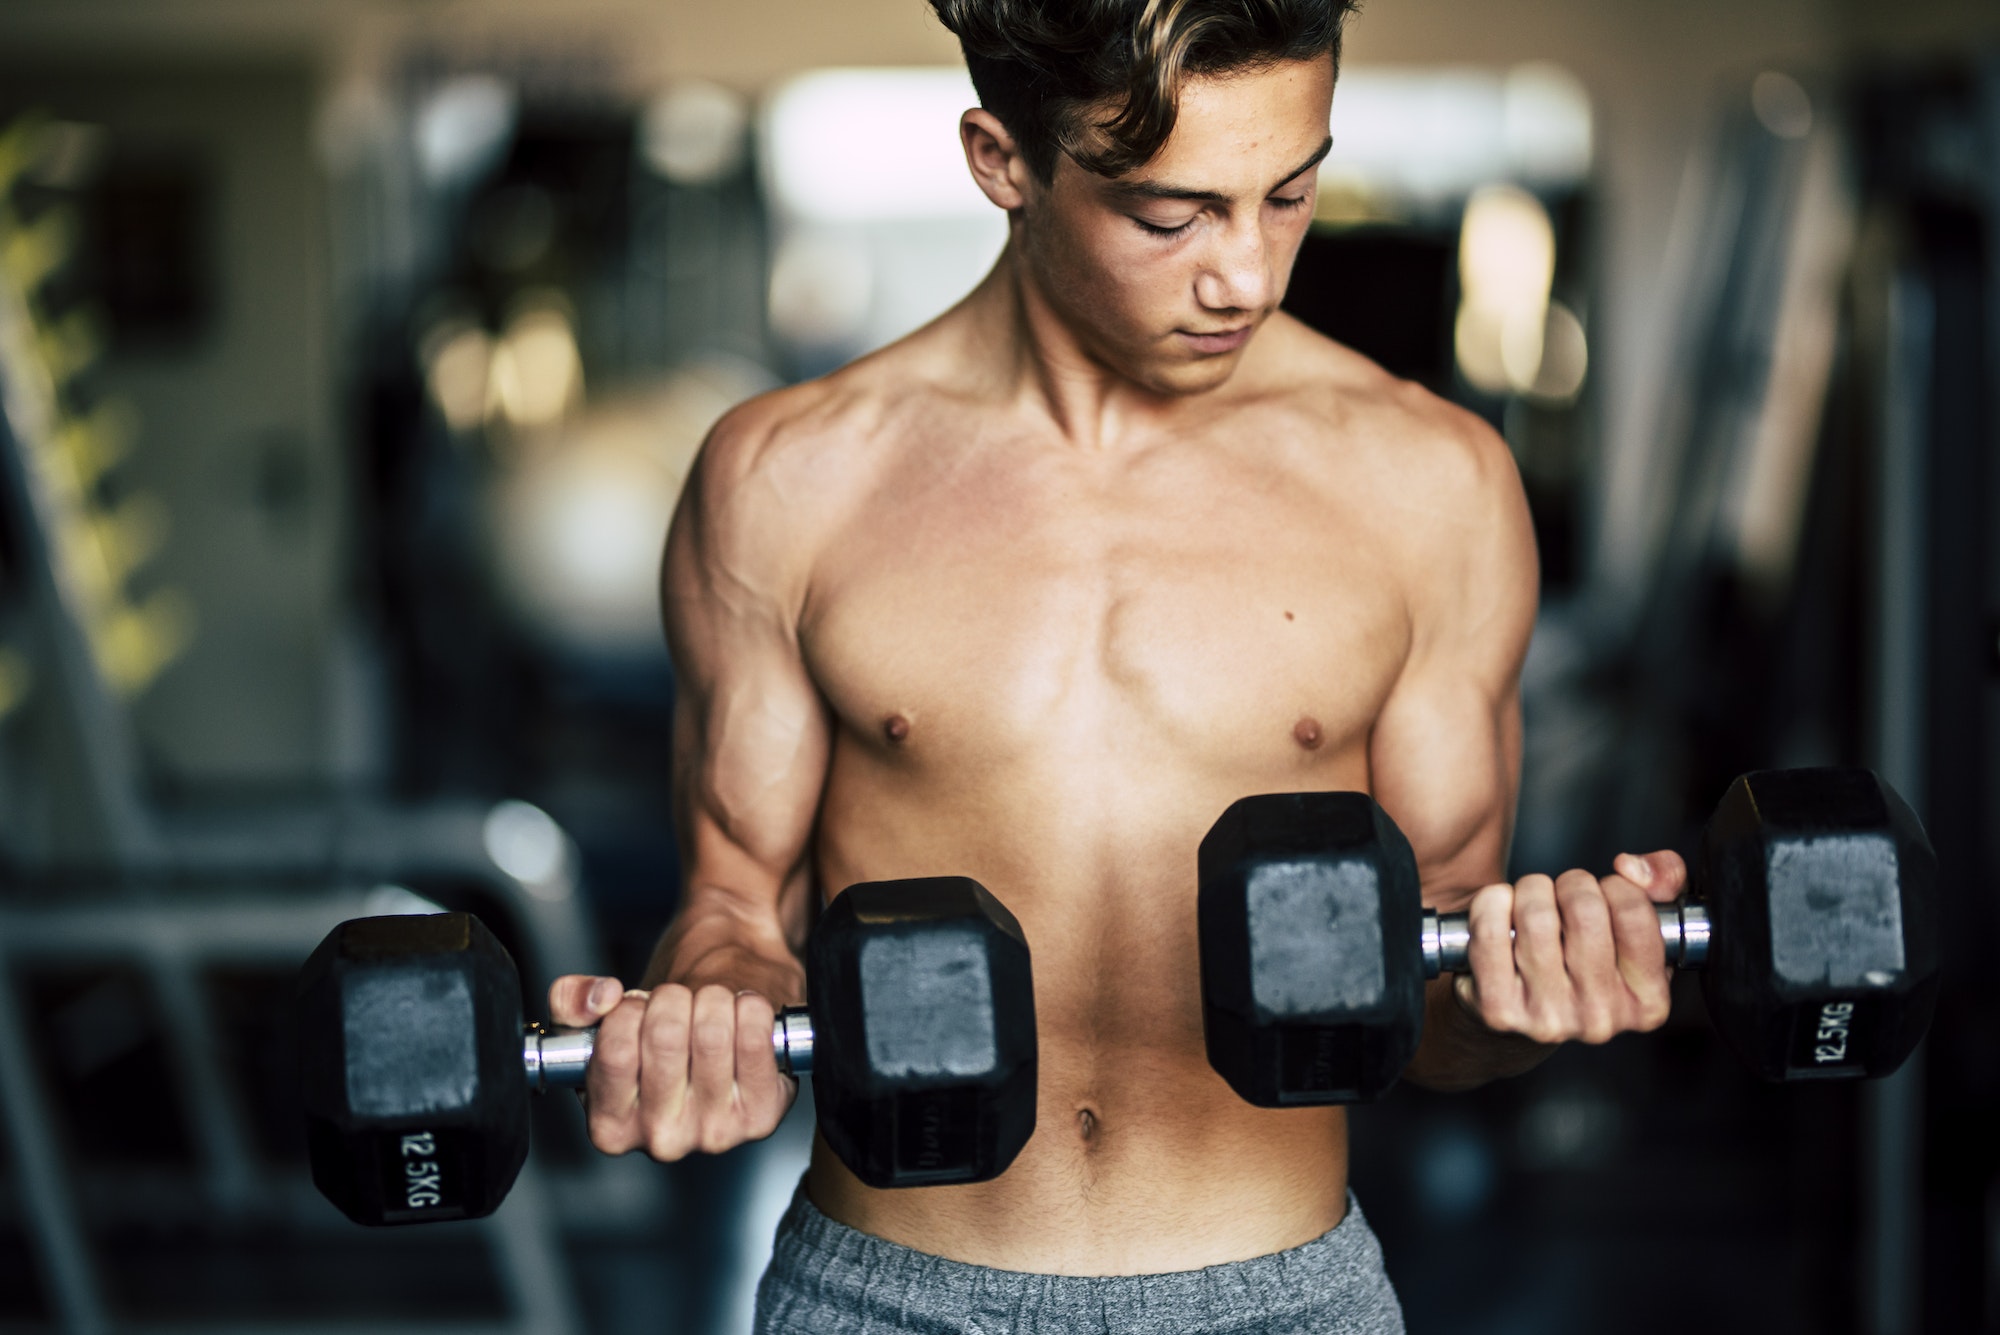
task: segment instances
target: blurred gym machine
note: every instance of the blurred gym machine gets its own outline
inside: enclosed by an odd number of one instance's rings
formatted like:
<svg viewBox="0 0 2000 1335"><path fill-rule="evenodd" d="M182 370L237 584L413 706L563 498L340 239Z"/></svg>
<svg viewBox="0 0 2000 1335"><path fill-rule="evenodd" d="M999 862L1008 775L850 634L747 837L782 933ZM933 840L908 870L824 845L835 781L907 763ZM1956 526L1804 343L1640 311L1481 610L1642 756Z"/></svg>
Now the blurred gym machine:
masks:
<svg viewBox="0 0 2000 1335"><path fill-rule="evenodd" d="M45 307L45 282L63 266L72 235L59 202L24 211L11 188L40 152L37 121L18 122L0 142L0 663L7 687L0 732L0 993L19 1018L0 1033L0 1227L25 1240L33 1269L0 1305L0 1322L37 1317L69 1332L135 1330L158 1324L299 1329L582 1330L586 1314L563 1244L579 1232L642 1229L662 1218L670 1203L652 1165L588 1154L573 1116L538 1125L538 1152L506 1210L418 1249L359 1238L306 1181L288 1033L291 981L302 958L335 922L360 914L474 907L506 937L533 988L558 973L598 969L596 935L577 894L578 850L553 819L522 802L397 805L368 800L164 811L151 802L126 700L173 651L171 621L131 591L138 561L100 487L115 464L106 405L90 402L88 325Z"/></svg>
<svg viewBox="0 0 2000 1335"><path fill-rule="evenodd" d="M1562 1052L1528 1078L1449 1099L1399 1090L1394 1115L1355 1114L1356 1174L1414 1328L1675 1331L1699 1322L1720 1329L1906 1335L1921 1330L2000 1330L2000 1158L1990 1136L2000 1107L1994 1000L1975 990L1974 945L2000 926L2000 818L1996 818L2000 579L1990 517L1999 513L1995 242L2000 200L2000 63L1815 82L1768 70L1734 89L1680 202L1675 340L1643 479L1645 524L1616 536L1644 554L1625 583L1594 579L1546 605L1523 686L1527 727L1516 869L1602 865L1619 849L1689 843L1702 809L1735 773L1764 766L1869 763L1908 794L1937 842L1951 949L1933 1037L1898 1077L1863 1093L1817 1088L1776 1095L1732 1079L1699 1033L1699 998L1682 992L1667 1030L1644 1041ZM1657 1242L1708 1277L1658 1314L1632 1309ZM1472 1226L1478 1241L1434 1266L1422 1254Z"/></svg>
<svg viewBox="0 0 2000 1335"><path fill-rule="evenodd" d="M1989 1134L2000 1109L2000 1067L1991 1054L1995 1003L1976 987L1972 944L2000 925L2000 851L1993 770L2000 746L1994 699L2000 579L1990 517L2000 512L1994 244L2000 230L2000 62L1868 72L1810 89L1766 72L1742 90L1710 168L1684 330L1655 485L1674 498L1645 590L1599 645L1595 683L1614 696L1620 783L1606 786L1586 843L1607 852L1649 826L1688 829L1705 791L1754 764L1869 762L1911 797L1940 853L1948 954L1937 1024L1926 1047L1896 1078L1863 1091L1856 1107L1792 1110L1827 1127L1851 1115L1846 1183L1826 1200L1849 1236L1819 1224L1820 1246L1843 1246L1854 1257L1846 1300L1822 1317L1867 1335L1911 1335L1918 1330L2000 1330L2000 1159Z"/></svg>
<svg viewBox="0 0 2000 1335"><path fill-rule="evenodd" d="M1848 1110L1827 1099L1788 1110L1803 1139L1841 1146L1842 1184L1797 1222L1814 1252L1846 1251L1854 1265L1809 1269L1846 1290L1810 1327L1895 1335L1924 1330L2000 1330L2000 1163L1989 1134L2000 1105L2000 1066L1992 1057L1993 1000L1974 989L1971 944L2000 924L2000 858L1995 842L1995 609L2000 607L1990 516L1998 512L1994 244L2000 201L2000 63L1874 73L1810 88L1770 71L1741 88L1700 181L1678 348L1649 487L1670 499L1639 596L1569 626L1591 643L1565 688L1598 704L1603 752L1563 799L1586 815L1578 844L1593 861L1657 828L1689 828L1704 794L1743 768L1848 760L1873 764L1910 796L1932 834L1945 870L1946 985L1928 1050ZM1560 713L1558 692L1544 691L1539 707Z"/></svg>
<svg viewBox="0 0 2000 1335"><path fill-rule="evenodd" d="M1865 365L1876 468L1872 501L1878 517L1874 745L1883 759L1914 776L1946 875L1946 985L1922 1070L1881 1091L1868 1109L1871 1150L1863 1258L1872 1277L1862 1329L1887 1335L1924 1330L2000 1331L2000 1151L1991 1132L2000 1122L2000 1063L1993 1041L2000 1005L1983 981L1975 944L2000 926L2000 781L2000 552L1992 518L2000 513L2000 193L2000 51L1982 60L1919 75L1888 71L1861 81L1853 103L1859 177L1868 212L1855 269L1855 344Z"/></svg>

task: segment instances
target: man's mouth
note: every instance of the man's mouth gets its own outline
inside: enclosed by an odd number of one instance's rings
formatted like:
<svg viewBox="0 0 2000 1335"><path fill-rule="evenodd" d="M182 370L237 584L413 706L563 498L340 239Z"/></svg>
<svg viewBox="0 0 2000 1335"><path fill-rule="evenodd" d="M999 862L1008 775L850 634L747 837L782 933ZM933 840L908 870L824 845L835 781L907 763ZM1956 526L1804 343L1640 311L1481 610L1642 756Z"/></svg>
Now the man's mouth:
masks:
<svg viewBox="0 0 2000 1335"><path fill-rule="evenodd" d="M1218 354L1234 351L1246 342L1254 330L1254 324L1246 324L1233 328L1214 332L1176 331L1195 352L1206 354Z"/></svg>

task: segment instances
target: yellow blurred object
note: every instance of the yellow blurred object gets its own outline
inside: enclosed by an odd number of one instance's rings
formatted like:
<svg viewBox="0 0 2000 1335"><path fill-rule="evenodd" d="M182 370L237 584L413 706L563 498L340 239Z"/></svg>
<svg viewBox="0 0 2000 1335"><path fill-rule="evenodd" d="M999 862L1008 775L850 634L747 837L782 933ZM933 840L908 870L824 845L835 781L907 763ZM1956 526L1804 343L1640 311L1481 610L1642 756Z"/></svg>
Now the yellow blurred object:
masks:
<svg viewBox="0 0 2000 1335"><path fill-rule="evenodd" d="M1560 401L1572 400L1580 390L1587 362L1581 322L1569 310L1551 305L1555 262L1555 235L1548 213L1536 196L1513 185L1489 185L1474 192L1466 206L1461 229L1459 263L1462 298L1453 333L1458 366L1469 383L1487 394L1515 394ZM1544 368L1553 347L1559 351L1557 363Z"/></svg>
<svg viewBox="0 0 2000 1335"><path fill-rule="evenodd" d="M1402 221L1405 213L1388 196L1372 187L1365 179L1354 175L1322 172L1318 180L1313 222L1334 227L1374 223L1390 223Z"/></svg>
<svg viewBox="0 0 2000 1335"><path fill-rule="evenodd" d="M55 552L79 593L95 605L116 601L129 578L162 549L171 524L168 509L156 497L134 496L115 510L65 506L57 517L52 536Z"/></svg>
<svg viewBox="0 0 2000 1335"><path fill-rule="evenodd" d="M473 430L484 421L491 396L490 382L494 350L493 339L483 328L463 319L444 322L425 335L421 351L429 393L449 427L458 433Z"/></svg>
<svg viewBox="0 0 2000 1335"><path fill-rule="evenodd" d="M121 586L163 548L170 526L169 510L156 496L138 495L125 500L116 510L98 511L90 521L100 548L104 565L113 583Z"/></svg>
<svg viewBox="0 0 2000 1335"><path fill-rule="evenodd" d="M1470 384L1486 393L1499 394L1507 392L1509 385L1501 350L1503 313L1467 300L1461 302L1454 324L1454 351L1459 370Z"/></svg>
<svg viewBox="0 0 2000 1335"><path fill-rule="evenodd" d="M60 387L93 364L103 349L102 324L88 310L74 310L54 324L42 326L39 340L43 357L51 377Z"/></svg>
<svg viewBox="0 0 2000 1335"><path fill-rule="evenodd" d="M163 545L169 526L168 510L155 496L134 496L107 510L94 500L99 486L130 450L139 430L136 415L128 404L110 400L80 418L69 413L64 384L100 356L104 335L94 312L78 308L52 324L40 318L33 292L74 253L79 231L73 209L51 206L27 224L5 204L4 193L25 172L50 170L47 157L62 159L53 170L64 178L86 174L87 161L101 146L101 131L25 117L0 133L0 368L10 420L29 479L28 498L43 532L60 597L67 611L84 629L99 671L112 687L128 697L145 688L192 640L196 620L190 602L179 590L159 589L137 604L128 596L127 582ZM0 717L17 707L31 685L30 666L16 651L0 645Z"/></svg>
<svg viewBox="0 0 2000 1335"><path fill-rule="evenodd" d="M1588 372L1588 348L1582 320L1569 307L1558 301L1551 301L1547 310L1538 369L1529 391L1533 397L1546 402L1559 404L1573 401L1580 392Z"/></svg>
<svg viewBox="0 0 2000 1335"><path fill-rule="evenodd" d="M33 687L33 671L29 661L25 655L10 647L0 645L0 722L4 721L26 701Z"/></svg>
<svg viewBox="0 0 2000 1335"><path fill-rule="evenodd" d="M128 403L121 400L108 400L97 405L88 415L64 420L55 431L54 443L58 452L67 459L78 486L87 493L129 454L138 430L137 414Z"/></svg>
<svg viewBox="0 0 2000 1335"><path fill-rule="evenodd" d="M78 228L73 210L63 205L46 208L32 223L23 223L17 218L0 218L0 268L23 295L34 291L69 259L76 249Z"/></svg>
<svg viewBox="0 0 2000 1335"><path fill-rule="evenodd" d="M160 589L139 604L122 603L111 606L94 628L92 639L99 665L112 687L128 697L140 692L191 643L196 625L192 603L177 589Z"/></svg>
<svg viewBox="0 0 2000 1335"><path fill-rule="evenodd" d="M48 535L51 557L64 580L84 602L86 607L97 607L114 597L117 589L95 528L85 510L73 505L62 505L52 519Z"/></svg>
<svg viewBox="0 0 2000 1335"><path fill-rule="evenodd" d="M51 118L46 112L32 111L16 117L0 131L0 196L4 196L18 179L36 162L42 151L42 131Z"/></svg>
<svg viewBox="0 0 2000 1335"><path fill-rule="evenodd" d="M490 368L492 399L500 414L512 425L531 428L554 425L582 398L583 390L582 363L570 315L561 299L540 295L525 300L507 325L494 351Z"/></svg>

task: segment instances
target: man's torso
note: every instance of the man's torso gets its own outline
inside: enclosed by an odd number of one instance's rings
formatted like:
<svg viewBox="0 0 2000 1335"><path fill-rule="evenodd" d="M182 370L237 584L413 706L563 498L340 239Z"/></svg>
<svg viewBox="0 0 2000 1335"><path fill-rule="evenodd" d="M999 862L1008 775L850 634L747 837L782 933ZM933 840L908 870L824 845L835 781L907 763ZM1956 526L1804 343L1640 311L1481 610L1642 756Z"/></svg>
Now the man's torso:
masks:
<svg viewBox="0 0 2000 1335"><path fill-rule="evenodd" d="M1370 732L1412 644L1410 509L1423 507L1421 455L1431 444L1423 396L1297 327L1276 321L1259 336L1276 344L1258 371L1102 451L1082 451L1024 415L928 377L922 337L820 385L783 461L820 534L796 634L806 666L830 709L834 740L814 852L822 891L891 876L972 875L1018 915L1033 953L1041 1055L1037 1133L1004 1176L977 1186L882 1193L862 1186L821 1146L809 1181L815 1201L834 1218L881 1237L979 1265L1054 1273L1117 1274L1188 1269L1294 1247L1338 1223L1346 1190L1346 1121L1337 1109L1260 1110L1239 1100L1207 1065L1202 1044L1195 927L1195 850L1202 835L1230 801L1253 792L1370 788Z"/></svg>

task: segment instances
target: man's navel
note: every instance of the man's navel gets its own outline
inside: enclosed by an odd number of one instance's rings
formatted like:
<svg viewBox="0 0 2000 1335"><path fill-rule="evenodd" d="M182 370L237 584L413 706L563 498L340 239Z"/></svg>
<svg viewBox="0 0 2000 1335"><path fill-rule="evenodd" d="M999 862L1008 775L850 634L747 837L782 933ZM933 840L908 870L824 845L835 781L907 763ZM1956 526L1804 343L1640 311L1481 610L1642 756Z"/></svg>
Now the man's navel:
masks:
<svg viewBox="0 0 2000 1335"><path fill-rule="evenodd" d="M1093 1109L1085 1107L1077 1110L1076 1119L1079 1136L1086 1147L1093 1146L1100 1134L1100 1128L1097 1115Z"/></svg>

